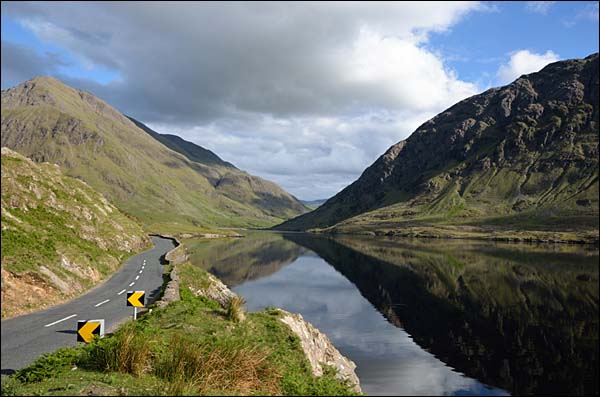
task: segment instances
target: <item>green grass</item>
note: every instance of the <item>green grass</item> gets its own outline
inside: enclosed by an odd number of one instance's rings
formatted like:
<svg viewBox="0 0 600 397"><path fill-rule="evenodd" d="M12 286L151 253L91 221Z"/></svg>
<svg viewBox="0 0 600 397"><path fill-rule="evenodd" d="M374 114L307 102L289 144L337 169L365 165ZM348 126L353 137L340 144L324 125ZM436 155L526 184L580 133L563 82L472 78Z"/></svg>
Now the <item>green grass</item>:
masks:
<svg viewBox="0 0 600 397"><path fill-rule="evenodd" d="M2 314L3 318L23 313L40 307L14 299L23 296L27 302L52 304L77 295L109 275L129 256L149 245L149 240L145 235L141 226L132 219L119 211L91 188L80 181L63 175L55 166L31 162L15 153L2 154L2 232L1 236L2 252L2 268L17 278L3 286L3 297ZM60 290L45 271L41 271L42 265L71 287L69 291ZM33 299L25 284L33 282L41 291L40 299ZM26 282L19 284L19 277Z"/></svg>
<svg viewBox="0 0 600 397"><path fill-rule="evenodd" d="M297 337L279 319L280 311L272 309L248 314L246 321L241 323L228 319L227 312L214 301L193 295L187 287L186 281L205 271L188 266L193 269L180 272L182 300L142 316L138 321L125 324L114 335L99 339L88 345L61 349L40 359L30 366L3 380L2 395L63 395L70 394L81 395L92 390L99 394L182 395L198 394L203 395L352 395L349 386L335 378L335 372L328 367L322 377L314 377Z"/></svg>

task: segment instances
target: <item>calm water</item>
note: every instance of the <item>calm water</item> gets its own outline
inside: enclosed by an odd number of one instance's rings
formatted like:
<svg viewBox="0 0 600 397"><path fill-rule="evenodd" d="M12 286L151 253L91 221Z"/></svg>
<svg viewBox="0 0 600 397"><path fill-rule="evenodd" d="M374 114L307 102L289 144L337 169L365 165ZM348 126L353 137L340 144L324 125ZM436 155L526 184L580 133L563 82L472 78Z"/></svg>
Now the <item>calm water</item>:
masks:
<svg viewBox="0 0 600 397"><path fill-rule="evenodd" d="M301 234L281 234L256 232L242 239L186 241L193 263L212 272L246 299L248 309L252 311L274 305L299 314L326 334L340 351L355 362L363 391L370 395L429 395L598 394L598 248L519 245L471 242L343 238L333 239Z"/></svg>

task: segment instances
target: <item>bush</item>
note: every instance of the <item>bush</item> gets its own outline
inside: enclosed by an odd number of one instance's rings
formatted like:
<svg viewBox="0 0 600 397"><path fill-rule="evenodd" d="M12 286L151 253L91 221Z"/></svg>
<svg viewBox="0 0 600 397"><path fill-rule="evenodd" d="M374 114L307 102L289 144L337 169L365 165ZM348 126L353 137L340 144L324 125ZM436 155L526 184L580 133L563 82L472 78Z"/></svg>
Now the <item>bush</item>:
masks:
<svg viewBox="0 0 600 397"><path fill-rule="evenodd" d="M24 383L37 382L56 376L65 369L75 366L81 356L82 350L65 347L53 353L46 354L39 359L35 361L32 365L20 370L15 373L15 378L19 381Z"/></svg>

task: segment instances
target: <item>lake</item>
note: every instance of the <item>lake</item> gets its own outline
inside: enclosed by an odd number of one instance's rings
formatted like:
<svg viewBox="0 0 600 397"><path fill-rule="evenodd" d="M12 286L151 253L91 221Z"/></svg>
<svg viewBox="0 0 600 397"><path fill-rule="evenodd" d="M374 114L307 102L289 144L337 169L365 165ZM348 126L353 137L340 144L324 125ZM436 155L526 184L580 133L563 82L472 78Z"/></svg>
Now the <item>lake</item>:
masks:
<svg viewBox="0 0 600 397"><path fill-rule="evenodd" d="M369 395L417 395L598 394L598 268L598 247L514 244L456 240L406 240L379 238L327 237L296 233L245 232L245 239L190 239L185 241L192 263L213 273L247 301L246 307L252 312L272 305L299 314L327 335L340 352L355 362L363 391Z"/></svg>

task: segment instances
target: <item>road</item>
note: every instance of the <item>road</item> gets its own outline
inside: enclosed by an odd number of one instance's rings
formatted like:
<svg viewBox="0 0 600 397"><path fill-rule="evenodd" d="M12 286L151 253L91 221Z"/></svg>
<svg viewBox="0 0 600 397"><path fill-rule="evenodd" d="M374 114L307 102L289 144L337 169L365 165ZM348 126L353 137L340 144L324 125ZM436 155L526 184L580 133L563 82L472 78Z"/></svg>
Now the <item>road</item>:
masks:
<svg viewBox="0 0 600 397"><path fill-rule="evenodd" d="M163 255L175 247L175 243L169 239L152 236L153 248L128 259L122 267L109 279L82 296L62 304L40 311L10 319L1 321L1 366L2 374L9 374L32 363L44 353L55 351L60 347L76 345L77 320L105 319L105 332L110 332L133 315L133 308L126 306L127 290L146 290L146 304L153 302L159 293L163 282L163 266L161 262Z"/></svg>

